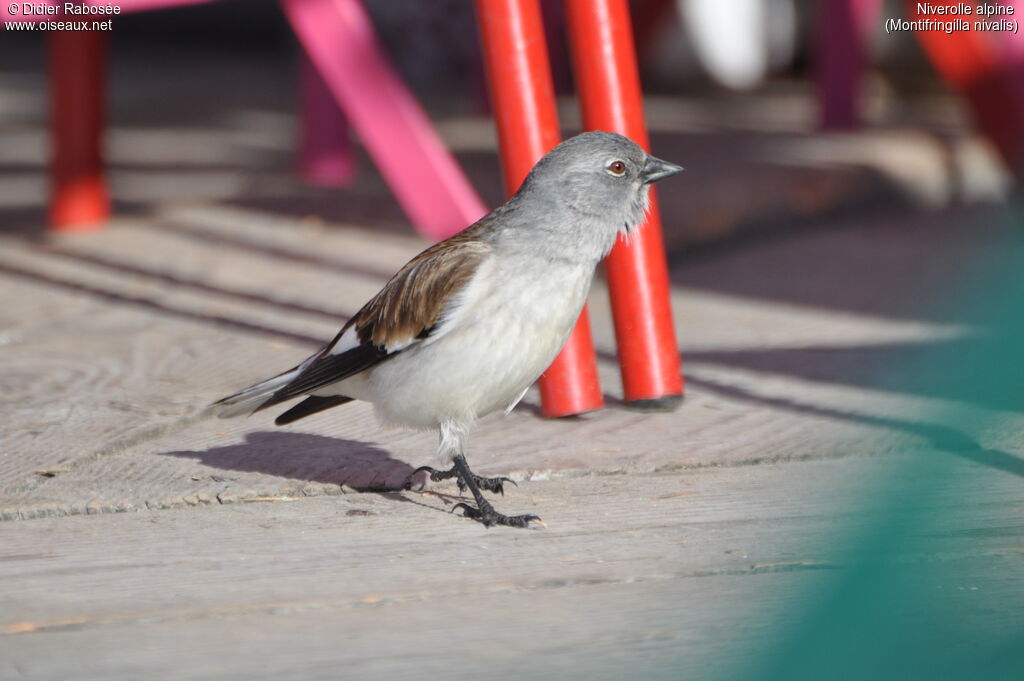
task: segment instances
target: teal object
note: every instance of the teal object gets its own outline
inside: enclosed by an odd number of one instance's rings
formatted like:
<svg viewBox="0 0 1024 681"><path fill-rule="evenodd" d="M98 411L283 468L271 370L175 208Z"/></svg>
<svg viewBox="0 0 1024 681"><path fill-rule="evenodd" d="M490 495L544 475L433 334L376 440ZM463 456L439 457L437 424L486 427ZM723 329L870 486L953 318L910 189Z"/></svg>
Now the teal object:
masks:
<svg viewBox="0 0 1024 681"><path fill-rule="evenodd" d="M966 339L924 350L902 384L879 376L885 388L939 397L944 406L916 421L866 416L858 419L906 432L915 443L904 456L894 457L884 476L862 494L868 513L830 537L837 560L826 584L796 600L801 604L788 624L762 623L780 630L766 649L738 651L736 665L714 678L749 681L939 681L1023 681L1024 672L1024 458L1011 452L983 447L979 442L998 432L999 440L1024 444L1024 434L1001 431L1000 415L1024 410L1024 264L1019 247L994 249L978 264L976 280L964 284L951 304L978 333ZM966 526L953 497L984 494L984 480L994 475L1017 476L1021 486L1021 505L992 511L999 517L1022 518L1016 525L991 527ZM999 550L986 552L978 537L992 539Z"/></svg>

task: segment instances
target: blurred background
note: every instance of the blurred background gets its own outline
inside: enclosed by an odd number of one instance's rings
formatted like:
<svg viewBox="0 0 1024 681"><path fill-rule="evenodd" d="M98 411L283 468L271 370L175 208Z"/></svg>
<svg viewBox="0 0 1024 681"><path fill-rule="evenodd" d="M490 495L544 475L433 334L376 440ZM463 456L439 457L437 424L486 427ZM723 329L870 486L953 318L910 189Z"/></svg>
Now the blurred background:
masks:
<svg viewBox="0 0 1024 681"><path fill-rule="evenodd" d="M691 169L686 181L664 196L666 239L673 254L696 245L715 245L740 236L771 235L802 227L818 228L852 212L910 211L1002 204L1014 184L996 150L974 127L970 102L954 94L925 56L912 31L886 34L881 19L864 29L864 70L858 107L862 125L822 126L815 56L822 43L814 3L785 0L746 0L734 3L641 0L631 3L654 151ZM352 185L339 190L316 189L294 175L300 66L299 48L276 2L236 0L119 16L110 37L106 148L112 194L118 215L176 200L224 201L299 217L346 220L405 230L405 219L365 157ZM503 198L472 3L454 0L425 3L370 1L365 3L387 54L432 118L477 190L491 207ZM47 101L44 35L6 30L0 43L1 206L4 230L40 230L44 223ZM551 56L565 136L580 130L560 3L544 3ZM901 2L887 2L876 11L880 19L903 16Z"/></svg>

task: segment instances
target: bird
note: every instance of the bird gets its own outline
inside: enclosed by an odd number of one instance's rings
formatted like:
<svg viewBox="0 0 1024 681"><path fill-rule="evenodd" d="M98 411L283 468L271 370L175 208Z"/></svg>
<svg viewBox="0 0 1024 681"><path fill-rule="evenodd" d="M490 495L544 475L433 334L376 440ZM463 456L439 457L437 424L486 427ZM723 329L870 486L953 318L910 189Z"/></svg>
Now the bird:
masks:
<svg viewBox="0 0 1024 681"><path fill-rule="evenodd" d="M679 166L651 156L633 141L617 133L590 131L566 139L540 158L511 198L477 222L413 257L356 313L324 347L293 368L209 405L222 417L250 414L301 397L305 398L275 418L276 425L287 425L307 416L357 400L370 402L381 425L438 430L437 458L448 470L420 467L434 481L455 478L461 491L470 491L475 504L459 503L451 509L488 527L498 525L524 528L542 520L534 514L503 515L483 496L482 490L503 494L507 477L483 478L471 472L464 453L466 437L479 419L498 410L509 413L555 358L568 339L583 308L595 270L621 235L628 239L644 222L651 184L684 170Z"/></svg>

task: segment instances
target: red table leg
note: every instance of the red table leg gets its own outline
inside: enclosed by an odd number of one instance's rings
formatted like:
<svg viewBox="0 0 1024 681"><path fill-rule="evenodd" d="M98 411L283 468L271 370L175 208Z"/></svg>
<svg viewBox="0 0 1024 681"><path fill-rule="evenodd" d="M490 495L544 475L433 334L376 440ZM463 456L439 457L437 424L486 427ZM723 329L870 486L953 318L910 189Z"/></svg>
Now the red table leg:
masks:
<svg viewBox="0 0 1024 681"><path fill-rule="evenodd" d="M475 0L486 66L490 83L507 193L514 193L536 161L560 141L557 114L539 2L535 0ZM549 416L563 416L598 409L603 405L587 311L585 307L565 348L540 380L543 412Z"/></svg>
<svg viewBox="0 0 1024 681"><path fill-rule="evenodd" d="M51 189L49 220L52 227L58 230L98 229L109 216L110 204L103 171L101 144L104 122L105 78L107 34L101 31L53 31L48 34L49 47L51 154Z"/></svg>
<svg viewBox="0 0 1024 681"><path fill-rule="evenodd" d="M669 282L657 200L653 191L648 221L628 245L620 239L606 261L625 398L628 403L644 408L674 408L682 399L683 383L669 297ZM641 91L627 0L566 0L570 37L585 126L588 130L606 130L626 135L646 149L650 146L644 121Z"/></svg>
<svg viewBox="0 0 1024 681"><path fill-rule="evenodd" d="M1024 178L1024 49L1021 38L1010 31L957 31L950 33L938 30L917 31L916 35L929 59L944 80L967 99L979 128L989 137L1020 183ZM988 21L1010 18L1021 22L1024 12L1024 1L1009 0L998 5L1002 7L1012 5L1016 9L1014 16L989 16ZM917 13L917 3L907 1L906 5L907 19L914 21L926 18ZM975 15L964 17L972 24L980 18ZM953 6L957 3L941 2L932 4Z"/></svg>

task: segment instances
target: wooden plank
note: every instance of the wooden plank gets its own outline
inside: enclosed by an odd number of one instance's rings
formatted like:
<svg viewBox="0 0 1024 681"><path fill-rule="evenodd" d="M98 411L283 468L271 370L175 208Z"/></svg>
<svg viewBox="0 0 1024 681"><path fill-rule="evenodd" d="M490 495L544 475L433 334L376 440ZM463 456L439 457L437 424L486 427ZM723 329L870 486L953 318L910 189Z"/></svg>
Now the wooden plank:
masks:
<svg viewBox="0 0 1024 681"><path fill-rule="evenodd" d="M11 308L7 318L20 331L7 352L28 375L55 377L58 357L72 384L8 384L9 423L42 423L39 428L12 428L4 464L0 517L18 518L207 503L257 496L331 493L343 486L400 489L414 466L432 462L433 435L378 429L367 405L352 405L309 419L289 429L272 429L270 413L249 420L192 423L203 405L236 388L293 364L335 331L336 323L317 313L317 298L368 278L363 274L317 268L293 278L294 262L270 252L222 253L214 245L127 226L103 233L102 243L64 238L55 247L88 257L78 260L20 244L6 250L2 259L31 273L84 288L32 287L12 278L10 290L27 305ZM713 358L689 363L691 384L685 408L676 414L639 414L612 409L573 420L541 421L533 415L534 395L509 418L488 418L472 439L469 458L480 472L530 479L589 472L644 471L756 461L830 457L899 450L922 443L871 418L879 414L912 416L933 405L933 401L724 367ZM836 341L858 324L878 338L944 336L956 329L824 313L781 305L753 305L741 299L677 295L683 320L697 320L695 346L745 338L748 348L791 346L814 339ZM613 394L620 392L617 371L607 350L601 367L603 382ZM145 252L125 270L91 262L90 256L127 263L132 252ZM599 344L610 350L611 324L596 315ZM173 278L194 278L209 289L183 285ZM731 310L738 325L730 329L720 310ZM242 290L256 300L221 294L225 290ZM274 304L275 299L307 306L307 311ZM297 249L302 237L292 234L287 242ZM791 329L763 336L766 329ZM39 309L55 312L42 318Z"/></svg>
<svg viewBox="0 0 1024 681"><path fill-rule="evenodd" d="M3 455L0 460L1 507L12 502L12 491L33 478L33 470L61 468L80 457L135 440L146 433L161 433L165 427L194 413L197 407L207 403L222 386L205 384L205 376L218 372L234 375L239 382L254 361L252 338L194 320L169 323L157 313L118 306L82 293L54 292L15 278L3 277L3 286L12 299L33 305L33 312L17 318L6 328L5 367L1 372L3 384ZM258 361L270 361L276 354L283 365L295 355L295 343L259 343Z"/></svg>
<svg viewBox="0 0 1024 681"><path fill-rule="evenodd" d="M954 461L923 477L907 460L850 459L701 470L649 476L596 476L528 483L500 500L503 509L537 511L548 521L548 530L486 529L443 513L446 505L433 495L360 495L0 524L0 583L0 670L28 678L199 678L215 671L227 678L268 678L287 674L324 679L340 670L361 678L466 677L484 667L497 679L551 671L608 679L629 669L698 674L770 641L775 632L794 622L818 594L859 560L841 537L867 523L899 520L886 510L886 492L925 488L928 513L941 528L900 549L895 560L945 566L969 588L947 592L948 605L994 634L1024 623L1024 602L1007 598L1022 576L1019 478L992 469Z"/></svg>
<svg viewBox="0 0 1024 681"><path fill-rule="evenodd" d="M400 489L414 466L432 462L432 434L379 430L367 405L349 405L281 430L271 427L272 413L237 421L197 422L202 407L217 397L292 365L335 332L343 315L355 310L422 241L342 226L323 227L236 208L196 206L165 210L154 219L127 219L90 238L60 237L42 246L8 239L0 255L0 283L14 302L0 313L8 357L17 370L3 374L7 454L0 465L0 519L214 503L256 496L337 493L342 487ZM603 383L612 395L612 409L568 421L537 420L533 393L511 417L485 419L470 443L469 459L480 473L507 474L520 480L600 472L643 472L699 466L893 452L928 444L914 429L914 421L943 403L926 397L902 395L818 379L835 369L828 353L798 352L803 347L856 348L868 344L920 343L959 337L970 331L955 324L891 319L691 290L676 290L673 295L690 381L686 405L676 414L639 414L614 407L620 388L605 290L601 281L594 286L594 321ZM800 365L793 375L778 374L774 357L789 351ZM1009 452L1019 451L1015 443L998 443ZM978 444L994 447L991 432Z"/></svg>

